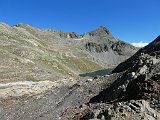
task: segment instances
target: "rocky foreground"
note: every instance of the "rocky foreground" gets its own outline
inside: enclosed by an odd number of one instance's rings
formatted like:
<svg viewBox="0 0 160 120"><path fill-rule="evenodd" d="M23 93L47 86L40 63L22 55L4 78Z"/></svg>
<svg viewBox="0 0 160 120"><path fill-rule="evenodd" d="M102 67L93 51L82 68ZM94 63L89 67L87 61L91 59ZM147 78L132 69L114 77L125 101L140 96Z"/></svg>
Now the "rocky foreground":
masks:
<svg viewBox="0 0 160 120"><path fill-rule="evenodd" d="M35 84L39 85L38 84L40 85L40 83L31 83L35 85L27 86L27 89L18 92L26 93L27 91L32 92L31 96L28 96L28 94L25 94L21 96L12 96L8 97L5 99L1 100L0 107L0 119L3 120L53 120L63 119L60 117L67 108L79 106L84 103L86 103L93 97L106 88L109 84L113 82L112 80L116 79L119 75L117 74L118 75L110 76L106 76L96 79L80 80L68 80L68 79L61 81L56 81L54 85L50 82L47 89L46 85L47 83L46 81L45 84L41 84L41 90L37 88L40 88ZM42 91L45 89L47 91ZM49 87L52 86L51 88ZM41 92L40 94L38 93Z"/></svg>

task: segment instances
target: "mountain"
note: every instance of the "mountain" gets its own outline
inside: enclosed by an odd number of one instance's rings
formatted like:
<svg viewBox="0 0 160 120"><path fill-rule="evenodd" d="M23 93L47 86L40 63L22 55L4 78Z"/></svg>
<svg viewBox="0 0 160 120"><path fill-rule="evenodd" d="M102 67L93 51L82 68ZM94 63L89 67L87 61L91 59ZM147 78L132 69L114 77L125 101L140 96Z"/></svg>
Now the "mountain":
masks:
<svg viewBox="0 0 160 120"><path fill-rule="evenodd" d="M98 60L104 63L105 65L110 66L115 66L128 58L134 54L138 49L122 41L118 40L112 36L108 30L104 27L101 26L96 29L92 31L85 34L84 36L89 39L87 43L86 44L86 49L91 52L89 53L96 58L100 58Z"/></svg>
<svg viewBox="0 0 160 120"><path fill-rule="evenodd" d="M83 74L94 71L110 68L112 68L119 63L123 61L135 53L138 49L130 45L118 40L111 36L108 30L104 27L100 27L93 31L87 33L83 35L79 35L73 32L66 32L46 29L44 30L32 27L32 26L22 23L12 26L2 23L0 23L0 43L1 41L0 49L0 53L1 57L0 62L1 72L0 76L2 81L15 81L19 80L20 81L29 80L33 81L50 80L55 80L60 79L66 77L75 77L80 75L78 74Z"/></svg>
<svg viewBox="0 0 160 120"><path fill-rule="evenodd" d="M39 29L23 23L12 26L2 23L0 23L0 83L0 120L28 120L32 119L45 120L54 120L63 118L63 114L67 113L68 116L75 112L64 112L69 108L81 105L80 109L87 106L83 104L86 103L92 98L104 90L118 78L119 74L108 76L106 75L108 71L134 54L139 49L128 44L113 37L107 29L101 26L94 30L83 35L79 35L74 32L67 32L48 29Z"/></svg>
<svg viewBox="0 0 160 120"><path fill-rule="evenodd" d="M160 35L155 40L145 47L141 49L131 57L125 61L121 63L113 70L111 75L107 75L103 78L99 78L100 81L104 79L107 81L101 87L104 89L100 91L100 93L90 99L88 103L76 108L71 108L65 111L62 117L63 120L76 119L85 120L96 119L113 120L111 119L118 120L124 120L122 119L128 120L133 119L142 120L140 119L149 120L159 120L160 118L160 61Z"/></svg>

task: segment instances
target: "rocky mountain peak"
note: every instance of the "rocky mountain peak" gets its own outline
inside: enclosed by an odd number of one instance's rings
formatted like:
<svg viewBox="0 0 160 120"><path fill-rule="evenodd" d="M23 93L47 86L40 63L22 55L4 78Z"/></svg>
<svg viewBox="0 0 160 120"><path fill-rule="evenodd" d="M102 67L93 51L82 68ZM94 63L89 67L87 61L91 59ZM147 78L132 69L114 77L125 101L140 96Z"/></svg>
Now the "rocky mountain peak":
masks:
<svg viewBox="0 0 160 120"><path fill-rule="evenodd" d="M104 36L109 36L110 34L109 30L103 26L99 26L99 27L92 31L87 33L88 34L91 36L101 36L99 37Z"/></svg>

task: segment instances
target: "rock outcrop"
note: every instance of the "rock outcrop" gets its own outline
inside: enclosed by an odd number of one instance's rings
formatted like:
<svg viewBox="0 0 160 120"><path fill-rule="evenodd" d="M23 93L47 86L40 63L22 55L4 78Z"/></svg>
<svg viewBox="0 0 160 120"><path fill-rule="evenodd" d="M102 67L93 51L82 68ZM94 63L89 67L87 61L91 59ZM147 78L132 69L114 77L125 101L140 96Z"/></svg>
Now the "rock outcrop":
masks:
<svg viewBox="0 0 160 120"><path fill-rule="evenodd" d="M135 99L136 100L142 99L149 100L153 106L157 108L158 109L160 108L159 104L160 100L159 93L160 95L160 59L159 55L160 41L160 37L158 37L151 43L147 46L141 49L134 55L130 58L116 67L113 71L113 73L120 73L123 75L115 81L111 86L104 91L102 93L99 97L100 99L99 98L100 101L109 102L122 101Z"/></svg>
<svg viewBox="0 0 160 120"><path fill-rule="evenodd" d="M94 56L94 58L103 63L106 65L111 66L115 66L128 58L134 54L138 49L139 48L133 47L133 46L126 43L113 37L108 30L104 27L101 26L96 29L83 35L84 37L84 38L88 39L88 40L85 45L86 46L86 50L89 51L92 56Z"/></svg>

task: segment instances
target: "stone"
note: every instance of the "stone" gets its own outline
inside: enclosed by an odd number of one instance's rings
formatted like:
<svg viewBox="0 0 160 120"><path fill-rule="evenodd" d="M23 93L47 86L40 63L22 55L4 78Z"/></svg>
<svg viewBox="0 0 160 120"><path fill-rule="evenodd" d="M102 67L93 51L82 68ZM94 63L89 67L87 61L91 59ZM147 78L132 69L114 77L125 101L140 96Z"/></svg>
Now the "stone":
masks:
<svg viewBox="0 0 160 120"><path fill-rule="evenodd" d="M92 119L96 116L95 115L94 113L90 111L91 112L87 112L84 116L79 119L81 120L87 120Z"/></svg>
<svg viewBox="0 0 160 120"><path fill-rule="evenodd" d="M138 73L141 74L145 74L147 71L148 67L145 65L142 67L140 67Z"/></svg>

